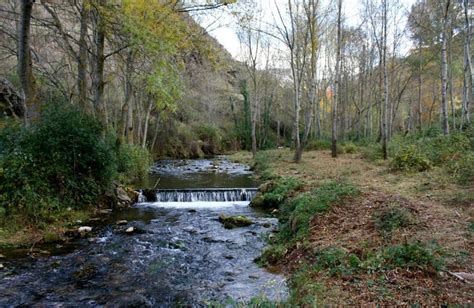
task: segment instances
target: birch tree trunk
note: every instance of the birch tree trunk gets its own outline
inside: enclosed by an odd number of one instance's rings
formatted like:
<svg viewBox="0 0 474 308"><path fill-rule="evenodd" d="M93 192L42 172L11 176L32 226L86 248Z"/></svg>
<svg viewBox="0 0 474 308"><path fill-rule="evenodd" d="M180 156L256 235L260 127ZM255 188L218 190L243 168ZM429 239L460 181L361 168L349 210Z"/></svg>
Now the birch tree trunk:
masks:
<svg viewBox="0 0 474 308"><path fill-rule="evenodd" d="M465 26L464 35L464 67L463 90L462 112L460 128L463 129L464 122L469 123L471 122L470 115L470 106L474 98L474 81L471 50L471 23L469 14L468 9L469 0L463 0L463 6Z"/></svg>
<svg viewBox="0 0 474 308"><path fill-rule="evenodd" d="M441 82L442 86L441 93L441 117L443 133L448 136L449 132L449 122L448 111L447 94L447 90L448 80L447 82L448 75L447 52L448 18L449 8L450 4L450 0L447 0L445 4L444 10L442 36L441 64Z"/></svg>
<svg viewBox="0 0 474 308"><path fill-rule="evenodd" d="M333 97L332 120L332 157L337 158L337 112L339 92L340 76L340 67L341 49L341 45L342 37L341 39L342 31L342 0L338 0L338 6L337 29L337 39L336 64L335 71L334 92Z"/></svg>
<svg viewBox="0 0 474 308"><path fill-rule="evenodd" d="M387 0L383 0L383 19L382 23L383 29L382 46L383 50L382 60L383 74L383 100L382 123L382 147L383 157L385 160L388 159L388 151L387 147L388 137L389 131L388 131L389 95L388 83L387 64L387 24L388 20L387 15Z"/></svg>

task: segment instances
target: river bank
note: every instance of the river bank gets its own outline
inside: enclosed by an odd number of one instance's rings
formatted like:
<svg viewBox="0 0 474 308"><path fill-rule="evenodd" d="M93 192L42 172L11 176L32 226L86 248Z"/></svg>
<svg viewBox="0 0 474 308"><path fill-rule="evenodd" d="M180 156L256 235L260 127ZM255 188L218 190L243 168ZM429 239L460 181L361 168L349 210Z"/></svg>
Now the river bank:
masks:
<svg viewBox="0 0 474 308"><path fill-rule="evenodd" d="M267 184L263 186L263 204L268 205L275 199L281 200L277 210L282 232L270 241L271 247L265 251L260 259L260 264L288 275L293 295L288 303L295 305L370 304L472 304L473 284L467 280L473 267L472 188L447 182L441 170L435 169L421 173L399 173L389 171L388 164L380 161L375 163L362 159L359 154L343 154L336 160L330 157L329 151L310 151L305 153L303 161L299 164L292 163L292 152L286 149L262 152L257 158L255 166L261 176L267 179ZM236 153L231 157L236 161L249 163L252 159L250 153Z"/></svg>
<svg viewBox="0 0 474 308"><path fill-rule="evenodd" d="M247 168L221 160L212 163L215 168L198 171L190 167L189 161L165 163L169 172L157 171L160 175L174 177L175 187L156 191L156 201L144 200L132 207L109 213L88 236L77 239L78 246L58 254L30 256L26 258L6 258L0 273L0 305L17 305L144 306L159 306L170 307L186 305L225 305L240 306L266 299L276 302L282 302L289 296L284 276L271 273L260 267L254 262L267 244L265 238L276 232L277 220L272 216L249 207L249 194L254 186L252 174ZM226 180L220 183L223 188L240 182L241 187L224 188L183 189L183 182L194 182L202 178ZM210 166L210 161L192 162ZM189 195L180 201L182 194ZM162 169L157 162L154 166Z"/></svg>

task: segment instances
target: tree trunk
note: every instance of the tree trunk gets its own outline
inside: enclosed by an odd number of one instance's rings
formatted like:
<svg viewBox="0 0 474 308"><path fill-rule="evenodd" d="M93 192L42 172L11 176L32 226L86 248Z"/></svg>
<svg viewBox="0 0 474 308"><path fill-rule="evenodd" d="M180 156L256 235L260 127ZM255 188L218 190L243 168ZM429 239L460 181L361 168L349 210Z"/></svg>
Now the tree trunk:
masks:
<svg viewBox="0 0 474 308"><path fill-rule="evenodd" d="M468 7L469 0L463 0L464 18L465 22L464 39L464 67L463 90L462 115L461 120L461 129L463 129L464 120L465 121L470 124L470 105L473 100L474 96L474 82L473 71L471 53L470 49L471 47L471 26L469 14Z"/></svg>
<svg viewBox="0 0 474 308"><path fill-rule="evenodd" d="M152 100L150 100L147 110L144 122L143 136L142 143L142 148L146 148L146 146L148 130L149 123L151 112L153 108L153 104L154 104Z"/></svg>
<svg viewBox="0 0 474 308"><path fill-rule="evenodd" d="M106 126L108 121L106 114L104 98L104 88L105 84L104 79L104 72L105 56L104 52L105 48L105 24L104 19L101 12L97 8L95 11L95 25L94 34L95 48L93 56L93 79L94 105L95 111L98 116L102 121ZM98 6L102 6L105 5L106 0L98 0Z"/></svg>
<svg viewBox="0 0 474 308"><path fill-rule="evenodd" d="M128 144L133 144L134 140L133 135L134 131L133 130L133 106L131 102L132 96L132 82L133 60L133 51L129 50L127 54L126 62L125 75L125 104L127 107L126 127L125 132L126 139Z"/></svg>
<svg viewBox="0 0 474 308"><path fill-rule="evenodd" d="M338 9L337 32L337 41L336 62L335 73L334 90L333 97L332 120L332 157L337 159L337 110L339 93L340 73L341 44L342 26L341 16L342 6L342 0L338 0Z"/></svg>
<svg viewBox="0 0 474 308"><path fill-rule="evenodd" d="M24 125L27 126L29 122L29 116L30 118L29 110L35 99L34 79L32 71L32 63L30 43L30 33L31 17L34 0L21 0L21 12L18 39L18 74L21 84L21 94L23 102L23 115Z"/></svg>
<svg viewBox="0 0 474 308"><path fill-rule="evenodd" d="M89 6L88 0L84 0L82 6L80 13L80 23L79 46L79 50L77 58L77 77L78 97L80 105L87 110L89 109L89 103L87 97L87 81L86 77L87 71L87 36L88 28L89 10L88 6Z"/></svg>
<svg viewBox="0 0 474 308"><path fill-rule="evenodd" d="M388 151L387 147L388 137L388 125L389 101L388 103L389 97L388 86L387 61L387 21L388 23L387 16L387 0L383 0L383 35L382 42L383 54L382 58L383 64L383 85L384 89L382 119L382 147L383 157L385 160L388 159Z"/></svg>
<svg viewBox="0 0 474 308"><path fill-rule="evenodd" d="M449 133L449 119L448 112L447 93L448 77L447 50L448 12L449 12L450 0L447 0L445 5L443 21L442 38L441 63L441 81L442 85L441 94L441 117L443 133L447 136Z"/></svg>

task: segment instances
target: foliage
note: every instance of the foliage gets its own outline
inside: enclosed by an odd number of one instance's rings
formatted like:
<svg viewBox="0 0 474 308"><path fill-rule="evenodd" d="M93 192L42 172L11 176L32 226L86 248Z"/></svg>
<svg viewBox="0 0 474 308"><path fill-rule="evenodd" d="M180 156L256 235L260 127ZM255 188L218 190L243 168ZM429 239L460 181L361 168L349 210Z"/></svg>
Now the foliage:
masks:
<svg viewBox="0 0 474 308"><path fill-rule="evenodd" d="M333 182L328 182L323 184L312 192L301 194L285 203L281 208L282 212L288 219L283 218L284 223L281 234L290 238L288 239L302 239L308 235L310 226L311 219L316 215L328 211L332 205L340 201L344 197L357 195L360 192L353 186L345 183Z"/></svg>
<svg viewBox="0 0 474 308"><path fill-rule="evenodd" d="M302 182L297 179L290 177L283 177L277 179L270 183L268 190L262 194L262 199L259 206L266 208L278 208L286 199L290 197L293 192L301 188L302 188Z"/></svg>
<svg viewBox="0 0 474 308"><path fill-rule="evenodd" d="M147 149L134 145L125 144L121 144L118 148L117 154L118 170L122 181L130 181L144 178L147 174L152 163L151 155Z"/></svg>
<svg viewBox="0 0 474 308"><path fill-rule="evenodd" d="M397 268L406 269L419 269L426 270L431 269L440 270L444 263L441 251L437 245L425 244L416 242L390 246L370 253L359 256L338 247L330 247L316 250L314 255L315 259L314 269L317 271L325 271L332 276L346 276L364 272L368 273L381 272L388 270Z"/></svg>
<svg viewBox="0 0 474 308"><path fill-rule="evenodd" d="M221 142L222 138L219 129L213 125L207 124L203 124L195 127L195 132L200 141L203 141L204 143L202 147L202 151L207 155L213 155L217 154L221 152Z"/></svg>
<svg viewBox="0 0 474 308"><path fill-rule="evenodd" d="M431 268L438 270L442 268L443 264L443 260L439 255L441 252L437 245L431 246L418 243L408 243L406 244L396 245L388 247L384 250L382 256L384 260L385 267L390 269L393 268L413 268L426 269Z"/></svg>
<svg viewBox="0 0 474 308"><path fill-rule="evenodd" d="M318 140L310 140L306 146L305 149L310 151L313 150L330 150L331 148L331 141L329 140L322 140L316 139Z"/></svg>
<svg viewBox="0 0 474 308"><path fill-rule="evenodd" d="M318 271L323 270L328 270L328 274L332 276L344 276L351 275L355 272L359 270L361 261L357 255L347 253L344 249L336 247L327 247L329 248L320 249L315 251L315 259L316 259L314 268Z"/></svg>
<svg viewBox="0 0 474 308"><path fill-rule="evenodd" d="M349 154L353 154L357 152L358 151L358 147L352 142L347 142L343 144L342 147L343 152Z"/></svg>
<svg viewBox="0 0 474 308"><path fill-rule="evenodd" d="M423 171L435 166L443 167L461 184L467 185L473 181L473 168L471 167L474 160L474 134L471 128L463 132L454 132L446 136L442 134L440 129L436 126L431 126L421 131L403 136L398 135L394 137L390 144L390 151L396 154L391 161L391 165L394 170L409 171Z"/></svg>
<svg viewBox="0 0 474 308"><path fill-rule="evenodd" d="M431 169L431 164L429 160L419 150L415 145L408 145L395 154L391 162L391 169L399 171L425 171Z"/></svg>
<svg viewBox="0 0 474 308"><path fill-rule="evenodd" d="M413 219L410 213L405 209L400 207L392 206L391 207L384 209L380 211L374 215L374 221L377 228L385 235L390 235L394 230L406 227L412 224Z"/></svg>
<svg viewBox="0 0 474 308"><path fill-rule="evenodd" d="M26 128L12 124L0 131L0 205L9 213L25 213L33 219L41 220L49 216L51 211L96 203L100 195L110 188L111 181L121 172L129 176L134 176L144 172L149 162L149 154L142 150L131 146L122 146L117 149L112 137L103 135L103 126L96 120L70 105L53 105L46 108L39 121Z"/></svg>
<svg viewBox="0 0 474 308"><path fill-rule="evenodd" d="M267 265L275 265L279 262L282 261L288 250L285 245L281 244L275 244L265 248L261 255L256 260L257 263L264 266Z"/></svg>

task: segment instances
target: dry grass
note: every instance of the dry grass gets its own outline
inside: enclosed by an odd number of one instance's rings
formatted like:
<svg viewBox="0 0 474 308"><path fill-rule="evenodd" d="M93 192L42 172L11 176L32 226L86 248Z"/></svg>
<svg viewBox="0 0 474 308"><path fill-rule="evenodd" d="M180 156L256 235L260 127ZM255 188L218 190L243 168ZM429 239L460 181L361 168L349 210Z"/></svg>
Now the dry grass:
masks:
<svg viewBox="0 0 474 308"><path fill-rule="evenodd" d="M415 241L426 242L435 241L446 251L446 270L472 272L474 268L474 238L468 226L473 219L472 195L474 191L474 187L462 187L452 183L440 168L426 172L409 174L403 173L391 173L386 162L370 162L362 159L356 154L344 154L336 159L331 158L329 151L313 151L304 153L303 161L296 165L292 160L293 153L288 149L268 151L270 167L275 174L281 176L290 176L304 180L307 190L326 180L342 180L356 185L362 192L361 196L336 206L327 214L315 217L312 222L312 231L307 244L295 247L287 256L285 261L280 264L283 271L292 273L304 262L313 262L311 255L316 248L332 247L340 247L349 252L357 255L391 245ZM418 270L398 270L385 271L383 281L375 274L358 274L350 279L331 277L323 273L312 273L312 281L321 285L322 289L331 291L317 293L318 303L339 304L367 304L450 303L467 304L473 302L474 287L443 272L434 273ZM376 226L374 220L376 213L394 204L410 213L415 219L407 228L397 230L388 238L383 236ZM247 164L252 159L249 153L237 153L231 157Z"/></svg>

